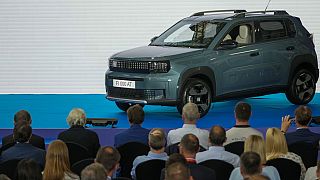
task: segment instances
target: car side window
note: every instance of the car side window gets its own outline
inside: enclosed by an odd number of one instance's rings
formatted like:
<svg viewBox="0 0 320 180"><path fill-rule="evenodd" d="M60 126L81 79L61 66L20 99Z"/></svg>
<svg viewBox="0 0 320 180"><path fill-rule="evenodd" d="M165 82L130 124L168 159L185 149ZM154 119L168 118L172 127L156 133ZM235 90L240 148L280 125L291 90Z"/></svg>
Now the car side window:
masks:
<svg viewBox="0 0 320 180"><path fill-rule="evenodd" d="M230 31L229 32L223 39L223 41L230 40L236 41L237 42L239 46L244 45L251 44L252 42L252 26L249 24L241 24L236 26Z"/></svg>
<svg viewBox="0 0 320 180"><path fill-rule="evenodd" d="M267 41L282 39L288 36L287 35L287 34L284 22L281 20L264 20L266 21L261 21L256 23L256 27L255 32L256 42L260 42Z"/></svg>

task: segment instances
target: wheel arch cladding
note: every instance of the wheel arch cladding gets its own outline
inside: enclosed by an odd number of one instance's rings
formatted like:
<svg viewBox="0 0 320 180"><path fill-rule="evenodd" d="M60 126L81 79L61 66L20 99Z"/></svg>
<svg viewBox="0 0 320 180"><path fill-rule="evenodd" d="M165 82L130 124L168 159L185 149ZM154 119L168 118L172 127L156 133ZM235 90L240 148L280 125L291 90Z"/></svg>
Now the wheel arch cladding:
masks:
<svg viewBox="0 0 320 180"><path fill-rule="evenodd" d="M189 69L183 72L181 76L179 77L178 84L179 87L177 92L177 96L179 99L180 100L181 91L183 86L184 86L187 79L192 78L197 78L202 79L208 82L212 92L212 100L215 95L215 86L216 88L215 79L215 75L213 71L208 67L204 66L200 66L202 67L197 67Z"/></svg>
<svg viewBox="0 0 320 180"><path fill-rule="evenodd" d="M317 60L313 55L309 54L304 54L306 55L300 55L294 58L294 59L291 64L290 72L288 82L288 86L293 77L295 72L300 69L305 68L310 71L315 77L315 79L317 82L319 75Z"/></svg>

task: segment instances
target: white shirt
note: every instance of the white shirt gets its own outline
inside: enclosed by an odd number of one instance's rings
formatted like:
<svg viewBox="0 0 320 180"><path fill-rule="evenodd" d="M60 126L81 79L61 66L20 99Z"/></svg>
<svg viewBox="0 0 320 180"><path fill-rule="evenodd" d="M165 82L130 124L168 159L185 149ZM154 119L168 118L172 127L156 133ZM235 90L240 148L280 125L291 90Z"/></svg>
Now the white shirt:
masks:
<svg viewBox="0 0 320 180"><path fill-rule="evenodd" d="M263 137L262 133L259 131L251 127L249 126L251 125L237 125L227 131L226 132L227 141L223 144L226 145L233 142L240 141L244 141L251 135L257 135Z"/></svg>
<svg viewBox="0 0 320 180"><path fill-rule="evenodd" d="M239 167L240 165L240 158L238 155L225 151L224 147L220 146L211 146L210 145L209 150L202 152L198 152L196 155L196 159L197 163L198 163L211 159L215 159L224 161L231 164L235 167Z"/></svg>
<svg viewBox="0 0 320 180"><path fill-rule="evenodd" d="M190 134L189 133L193 134L198 137L200 146L201 146L206 149L208 149L209 133L209 131L204 129L197 128L196 125L192 124L185 124L181 127L183 128L173 129L175 130L170 130L167 137L167 146L180 142L182 137L186 134Z"/></svg>
<svg viewBox="0 0 320 180"><path fill-rule="evenodd" d="M308 170L306 172L304 180L316 180L317 178L316 174L317 166L313 167L308 168Z"/></svg>

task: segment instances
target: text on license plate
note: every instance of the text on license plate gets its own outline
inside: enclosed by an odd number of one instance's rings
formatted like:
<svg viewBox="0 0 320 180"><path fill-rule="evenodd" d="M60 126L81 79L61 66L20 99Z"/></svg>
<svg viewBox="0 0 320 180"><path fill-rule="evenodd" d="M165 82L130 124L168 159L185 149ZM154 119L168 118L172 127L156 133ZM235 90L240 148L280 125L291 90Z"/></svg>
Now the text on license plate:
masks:
<svg viewBox="0 0 320 180"><path fill-rule="evenodd" d="M135 81L122 80L114 79L113 80L113 87L129 88L130 88L134 89L135 87Z"/></svg>

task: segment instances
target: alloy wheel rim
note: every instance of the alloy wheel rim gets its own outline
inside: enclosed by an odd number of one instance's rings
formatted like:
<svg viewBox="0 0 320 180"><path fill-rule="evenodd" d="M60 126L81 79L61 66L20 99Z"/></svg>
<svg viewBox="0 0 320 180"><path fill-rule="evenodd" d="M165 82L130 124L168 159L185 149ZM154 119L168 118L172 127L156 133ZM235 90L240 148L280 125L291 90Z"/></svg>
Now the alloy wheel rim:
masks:
<svg viewBox="0 0 320 180"><path fill-rule="evenodd" d="M315 90L314 81L311 75L307 73L301 73L296 80L295 85L295 91L299 100L304 101L304 102L309 100L313 95Z"/></svg>
<svg viewBox="0 0 320 180"><path fill-rule="evenodd" d="M197 105L199 110L199 112L200 114L207 111L209 109L210 101L209 99L210 97L209 91L205 85L201 83L195 85L191 87L190 87L187 93L187 102L191 102Z"/></svg>

